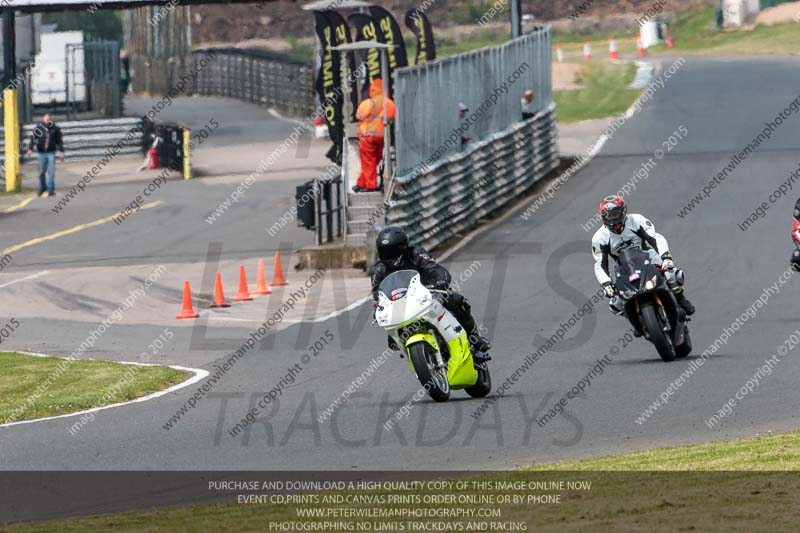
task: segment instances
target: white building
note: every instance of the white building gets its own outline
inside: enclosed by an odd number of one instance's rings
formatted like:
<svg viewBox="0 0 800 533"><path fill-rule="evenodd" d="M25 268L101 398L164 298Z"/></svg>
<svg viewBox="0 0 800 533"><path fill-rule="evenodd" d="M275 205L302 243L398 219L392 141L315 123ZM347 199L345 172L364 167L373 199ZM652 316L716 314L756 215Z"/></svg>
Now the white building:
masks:
<svg viewBox="0 0 800 533"><path fill-rule="evenodd" d="M724 26L741 26L754 18L760 11L760 0L722 0L723 20Z"/></svg>

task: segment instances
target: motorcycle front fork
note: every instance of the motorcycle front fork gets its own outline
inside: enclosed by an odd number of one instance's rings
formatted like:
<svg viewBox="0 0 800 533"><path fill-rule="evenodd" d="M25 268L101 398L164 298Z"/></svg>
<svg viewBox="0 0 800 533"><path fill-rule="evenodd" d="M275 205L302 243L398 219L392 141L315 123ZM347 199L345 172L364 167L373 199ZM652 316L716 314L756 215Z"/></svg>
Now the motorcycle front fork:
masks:
<svg viewBox="0 0 800 533"><path fill-rule="evenodd" d="M443 359L441 352L441 350L436 350L435 353L435 359L437 371L439 369L446 368L446 365Z"/></svg>

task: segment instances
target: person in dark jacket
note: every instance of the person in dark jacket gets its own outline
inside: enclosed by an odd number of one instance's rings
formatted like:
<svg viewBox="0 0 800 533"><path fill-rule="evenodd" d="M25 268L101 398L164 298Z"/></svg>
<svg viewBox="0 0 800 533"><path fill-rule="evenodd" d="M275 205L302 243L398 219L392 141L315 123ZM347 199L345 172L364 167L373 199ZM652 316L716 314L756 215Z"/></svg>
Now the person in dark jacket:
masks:
<svg viewBox="0 0 800 533"><path fill-rule="evenodd" d="M44 113L42 122L37 125L31 136L27 155L32 155L34 147L38 153L40 189L39 196L55 196L55 155L56 151L60 152L60 157L63 163L65 156L61 129L53 122L50 113ZM47 182L44 181L47 174Z"/></svg>
<svg viewBox="0 0 800 533"><path fill-rule="evenodd" d="M442 303L447 310L451 312L466 331L473 351L487 353L491 347L490 341L481 335L471 312L471 307L467 298L451 290L450 285L452 278L448 270L436 262L424 248L409 246L408 236L402 228L392 226L383 229L377 236L376 247L379 259L371 269L371 277L373 301L377 302L381 282L392 273L402 270L413 270L420 273L422 284L429 288L448 291ZM393 349L398 349L390 336L388 345Z"/></svg>
<svg viewBox="0 0 800 533"><path fill-rule="evenodd" d="M523 120L527 120L535 116L534 98L534 93L532 89L527 89L523 94L521 101L521 112Z"/></svg>

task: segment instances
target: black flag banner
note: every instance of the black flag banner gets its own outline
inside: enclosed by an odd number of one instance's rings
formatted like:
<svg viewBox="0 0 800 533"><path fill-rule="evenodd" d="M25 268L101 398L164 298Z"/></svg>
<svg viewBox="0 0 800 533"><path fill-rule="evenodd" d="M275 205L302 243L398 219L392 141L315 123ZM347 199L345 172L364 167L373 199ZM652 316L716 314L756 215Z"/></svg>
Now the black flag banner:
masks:
<svg viewBox="0 0 800 533"><path fill-rule="evenodd" d="M344 18L338 13L334 11L327 11L326 14L333 26L333 30L335 46L340 46L352 43L350 29ZM351 77L349 83L351 106L350 120L354 122L357 107L360 100L357 88L356 78L352 76L355 66L354 54L350 51L347 55L348 71ZM339 57L341 63L341 54L336 52Z"/></svg>
<svg viewBox="0 0 800 533"><path fill-rule="evenodd" d="M389 80L384 80L384 85L390 98L394 97L393 86L393 73L395 69L408 66L405 44L399 25L391 13L384 8L379 6L370 6L369 10L372 17L375 22L378 41L391 46L387 51L388 59Z"/></svg>
<svg viewBox="0 0 800 533"><path fill-rule="evenodd" d="M354 38L356 42L379 42L375 22L368 14L356 13L349 16L348 21L353 27L355 34ZM373 79L381 77L381 71L380 52L376 49L368 49L365 54L360 54L356 60L359 65L366 63L366 75L361 91L360 97L365 98L369 96L369 87Z"/></svg>
<svg viewBox="0 0 800 533"><path fill-rule="evenodd" d="M344 138L344 130L342 106L343 102L341 88L341 68L339 54L331 50L337 43L334 24L326 12L314 11L315 31L320 43L321 63L316 79L316 89L333 146L326 155L333 162L341 165L342 157L342 145Z"/></svg>
<svg viewBox="0 0 800 533"><path fill-rule="evenodd" d="M415 64L420 65L432 61L436 59L436 50L432 27L426 15L417 9L413 9L408 11L405 18L405 24L415 35L417 39Z"/></svg>

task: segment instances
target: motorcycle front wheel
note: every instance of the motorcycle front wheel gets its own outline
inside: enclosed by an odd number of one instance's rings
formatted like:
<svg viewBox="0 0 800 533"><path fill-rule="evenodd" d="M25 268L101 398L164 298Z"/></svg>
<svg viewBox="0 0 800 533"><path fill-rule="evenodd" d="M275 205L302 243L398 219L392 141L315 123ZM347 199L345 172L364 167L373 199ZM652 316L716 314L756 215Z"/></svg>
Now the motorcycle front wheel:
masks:
<svg viewBox="0 0 800 533"><path fill-rule="evenodd" d="M644 327L648 334L648 338L654 345L662 360L666 362L671 362L675 360L676 354L674 346L669 337L667 337L662 324L658 317L658 313L654 304L648 304L641 308L641 315Z"/></svg>
<svg viewBox="0 0 800 533"><path fill-rule="evenodd" d="M450 389L446 368L440 369L436 369L436 361L434 349L426 342L418 342L408 347L408 354L420 383L434 401L439 402L444 402L449 399Z"/></svg>

